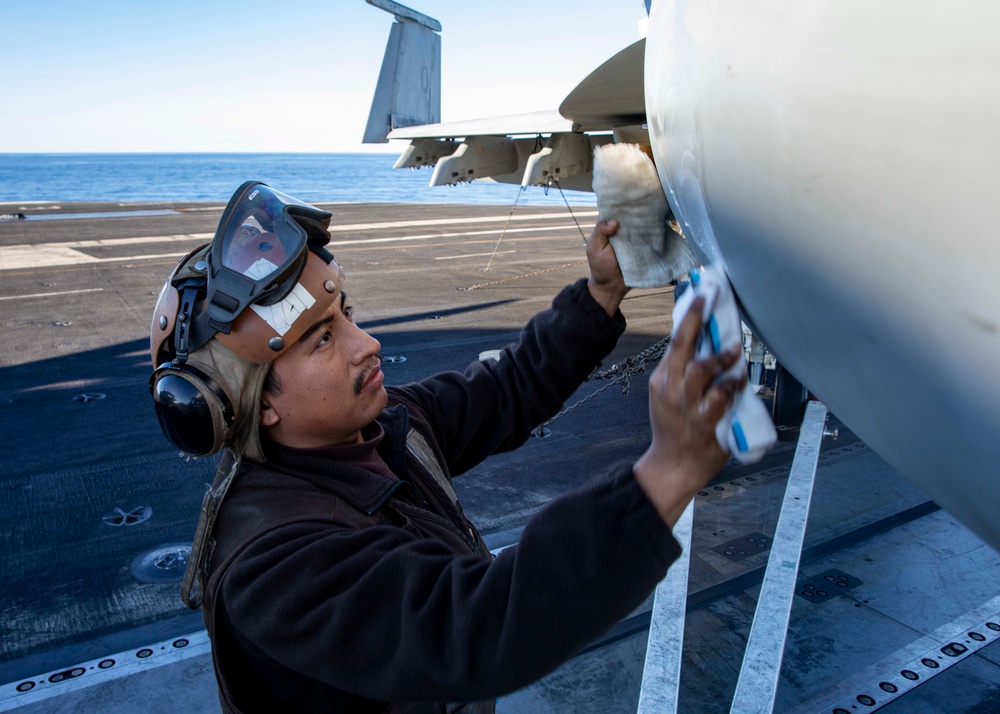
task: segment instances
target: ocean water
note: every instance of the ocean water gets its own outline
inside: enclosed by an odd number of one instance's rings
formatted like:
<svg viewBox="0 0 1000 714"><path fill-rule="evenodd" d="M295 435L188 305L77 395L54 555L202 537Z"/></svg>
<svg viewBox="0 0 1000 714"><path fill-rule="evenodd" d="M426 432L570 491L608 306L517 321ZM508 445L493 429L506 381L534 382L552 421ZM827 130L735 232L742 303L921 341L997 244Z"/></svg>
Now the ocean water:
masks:
<svg viewBox="0 0 1000 714"><path fill-rule="evenodd" d="M259 180L304 201L371 203L445 203L513 205L516 199L518 205L596 205L592 193L530 187L522 191L519 186L478 181L455 187L428 187L432 170L392 169L396 154L165 154L0 154L0 202L104 202L201 201L226 202L239 185L247 180Z"/></svg>

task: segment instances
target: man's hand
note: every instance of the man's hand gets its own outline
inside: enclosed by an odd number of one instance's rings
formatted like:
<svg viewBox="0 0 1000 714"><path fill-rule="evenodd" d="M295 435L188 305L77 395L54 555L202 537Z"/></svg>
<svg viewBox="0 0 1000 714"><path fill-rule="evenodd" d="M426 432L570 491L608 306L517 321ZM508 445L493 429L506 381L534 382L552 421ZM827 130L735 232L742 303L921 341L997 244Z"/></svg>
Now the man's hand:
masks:
<svg viewBox="0 0 1000 714"><path fill-rule="evenodd" d="M729 351L701 360L694 359L698 335L702 328L703 297L698 296L673 337L668 351L650 377L649 398L652 443L633 468L636 479L668 525L673 526L690 500L725 464L728 454L720 447L715 434L716 426L746 379L730 379L715 383L718 376L740 358L742 350L739 344Z"/></svg>
<svg viewBox="0 0 1000 714"><path fill-rule="evenodd" d="M618 229L617 220L599 220L587 241L586 253L591 273L588 283L588 288L591 295L607 312L611 317L615 314L622 300L629 289L625 284L615 252L609 241L609 237L615 235Z"/></svg>

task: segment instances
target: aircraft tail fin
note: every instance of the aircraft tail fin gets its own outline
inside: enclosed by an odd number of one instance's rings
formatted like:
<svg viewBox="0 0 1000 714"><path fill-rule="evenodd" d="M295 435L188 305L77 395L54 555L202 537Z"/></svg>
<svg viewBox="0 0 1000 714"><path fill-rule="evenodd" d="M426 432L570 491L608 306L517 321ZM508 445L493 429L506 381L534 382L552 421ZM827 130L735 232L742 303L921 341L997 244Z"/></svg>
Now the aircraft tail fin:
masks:
<svg viewBox="0 0 1000 714"><path fill-rule="evenodd" d="M391 13L395 16L387 44L362 143L388 143L387 136L392 129L440 122L441 52L441 24L436 20L390 0L366 0L369 4Z"/></svg>

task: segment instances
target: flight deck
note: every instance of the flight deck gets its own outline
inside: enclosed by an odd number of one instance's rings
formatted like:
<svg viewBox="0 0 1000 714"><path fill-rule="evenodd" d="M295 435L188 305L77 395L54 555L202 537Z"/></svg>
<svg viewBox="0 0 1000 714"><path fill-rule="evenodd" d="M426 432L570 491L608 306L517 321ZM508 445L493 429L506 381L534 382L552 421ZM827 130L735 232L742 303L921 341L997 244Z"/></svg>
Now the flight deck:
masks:
<svg viewBox="0 0 1000 714"><path fill-rule="evenodd" d="M0 427L8 445L0 486L3 535L0 658L0 712L133 712L218 711L211 660L200 614L186 610L177 595L204 490L214 473L215 459L183 459L162 437L150 403L148 335L153 305L169 270L181 256L212 238L223 204L0 204L0 290ZM1000 712L1000 555L895 471L832 414L827 427L840 432L822 443L774 709L783 712ZM594 208L318 203L333 212L331 250L347 272L346 292L357 322L381 342L386 384L398 384L466 364L515 340L520 327L565 285L587 275L583 243L597 216ZM515 546L523 524L551 499L591 480L617 461L637 459L648 443L646 377L671 327L672 288L633 290L621 305L629 328L601 369L523 448L491 459L454 482L460 501L493 549ZM731 462L695 500L679 698L681 712L729 711L795 451L797 431L791 427L764 460L748 467ZM508 713L635 712L638 707L653 598L610 632L540 682L499 699L498 711Z"/></svg>

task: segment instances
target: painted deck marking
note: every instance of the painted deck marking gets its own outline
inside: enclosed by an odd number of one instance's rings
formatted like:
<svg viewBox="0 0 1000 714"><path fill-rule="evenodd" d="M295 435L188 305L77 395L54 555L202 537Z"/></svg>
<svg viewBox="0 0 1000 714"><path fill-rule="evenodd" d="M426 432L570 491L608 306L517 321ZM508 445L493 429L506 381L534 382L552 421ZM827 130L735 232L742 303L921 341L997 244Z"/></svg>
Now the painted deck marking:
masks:
<svg viewBox="0 0 1000 714"><path fill-rule="evenodd" d="M507 220L507 216L478 216L474 217L458 218L445 220L431 219L378 223L340 225L330 228L331 233L348 232L363 230L433 226L448 224L470 224L494 222ZM558 213L542 213L538 214L523 214L516 216L511 216L509 220L516 221L549 220L565 218L566 214ZM598 216L598 211L593 210L572 213L577 218L585 217L589 218Z"/></svg>
<svg viewBox="0 0 1000 714"><path fill-rule="evenodd" d="M0 296L0 301L11 300L36 298L77 294L97 292L100 292L104 290L103 288L91 288L45 293L39 293L23 295L7 296Z"/></svg>
<svg viewBox="0 0 1000 714"><path fill-rule="evenodd" d="M199 243L211 240L213 233L197 233L160 236L153 236L0 246L0 271L23 269L33 269L86 264L97 265L105 263L149 260L180 257ZM462 238L496 234L497 230L479 230L450 233L438 232L404 236L330 241L330 248L334 250L348 246ZM481 223L501 220L500 218L478 217L461 219L360 224L331 228L332 233L427 225L443 226L457 224ZM97 257L80 251L107 247L111 249L133 245L153 245L158 244L184 244L184 250L141 255ZM552 232L567 229L568 225L509 228L506 233ZM558 220L560 215L539 214L521 217L517 220ZM576 214L580 217L597 216L596 211Z"/></svg>
<svg viewBox="0 0 1000 714"><path fill-rule="evenodd" d="M670 567L666 576L656 587L652 609L638 709L638 714L671 714L677 711L680 680L689 573L694 503L692 498L673 529L673 535L682 548L681 556Z"/></svg>
<svg viewBox="0 0 1000 714"><path fill-rule="evenodd" d="M62 668L0 686L0 712L9 711L57 696L67 694L99 684L130 676L162 666L171 664L211 652L211 645L206 630L201 630L190 634L82 663L76 666Z"/></svg>
<svg viewBox="0 0 1000 714"><path fill-rule="evenodd" d="M773 711L796 581L813 487L827 414L826 406L817 402L811 402L807 405L772 545L731 709L732 714L769 713Z"/></svg>

